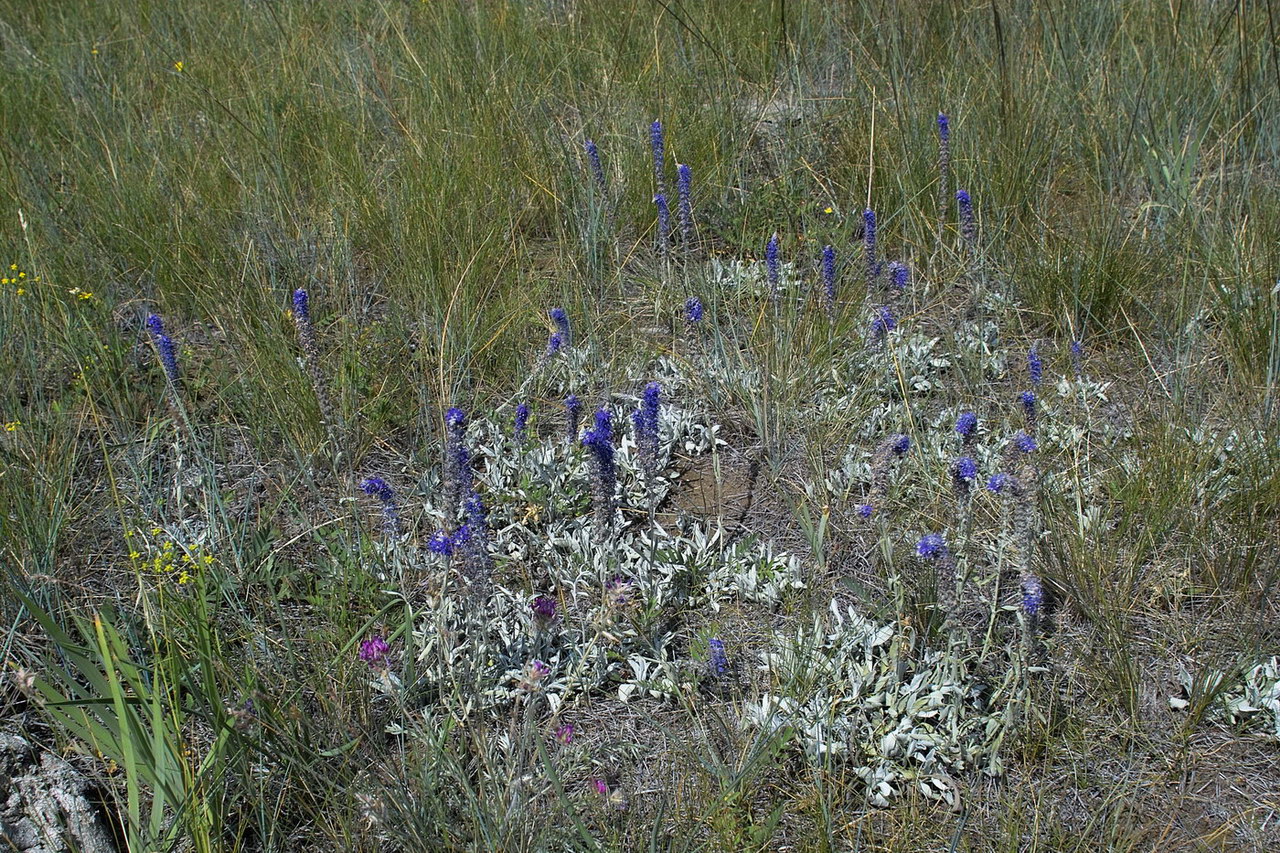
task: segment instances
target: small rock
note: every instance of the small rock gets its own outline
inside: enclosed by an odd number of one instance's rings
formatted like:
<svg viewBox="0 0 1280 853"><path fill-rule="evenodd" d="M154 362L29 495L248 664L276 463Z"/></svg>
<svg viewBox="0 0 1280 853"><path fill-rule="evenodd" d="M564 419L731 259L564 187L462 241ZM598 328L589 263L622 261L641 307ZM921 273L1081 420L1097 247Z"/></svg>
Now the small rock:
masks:
<svg viewBox="0 0 1280 853"><path fill-rule="evenodd" d="M1 847L27 853L116 853L116 848L96 809L84 795L90 783L67 762L49 753L38 754L26 740L15 735L0 733L0 835Z"/></svg>

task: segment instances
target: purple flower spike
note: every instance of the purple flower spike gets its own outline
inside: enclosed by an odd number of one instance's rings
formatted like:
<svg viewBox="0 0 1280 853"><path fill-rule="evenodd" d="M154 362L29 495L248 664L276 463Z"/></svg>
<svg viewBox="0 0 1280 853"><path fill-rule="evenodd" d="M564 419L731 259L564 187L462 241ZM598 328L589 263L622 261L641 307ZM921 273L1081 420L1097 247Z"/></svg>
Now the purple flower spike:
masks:
<svg viewBox="0 0 1280 853"><path fill-rule="evenodd" d="M708 642L709 652L709 660L712 672L717 676L724 676L728 671L728 661L724 643L718 638L713 638Z"/></svg>
<svg viewBox="0 0 1280 853"><path fill-rule="evenodd" d="M463 507L468 522L455 535L455 547L461 548L465 570L469 581L474 584L487 584L493 568L493 559L489 551L489 529L486 510L479 496L473 491L464 502ZM467 532L465 538L461 535L464 528Z"/></svg>
<svg viewBox="0 0 1280 853"><path fill-rule="evenodd" d="M1074 374L1078 377L1082 374L1083 360L1083 345L1080 340L1076 340L1071 343L1070 350Z"/></svg>
<svg viewBox="0 0 1280 853"><path fill-rule="evenodd" d="M1034 452L1037 448L1037 444L1033 437L1024 432L1019 432L1014 439L1015 444L1021 452L1028 454Z"/></svg>
<svg viewBox="0 0 1280 853"><path fill-rule="evenodd" d="M523 442L528 438L528 423L530 415L530 407L525 403L519 403L516 408L514 423L514 430L516 441Z"/></svg>
<svg viewBox="0 0 1280 853"><path fill-rule="evenodd" d="M427 547L429 551L438 555L447 557L452 555L454 551L454 539L447 531L439 530L428 539Z"/></svg>
<svg viewBox="0 0 1280 853"><path fill-rule="evenodd" d="M650 135L655 181L655 195L665 196L664 166L664 139L661 121L655 120L650 127Z"/></svg>
<svg viewBox="0 0 1280 853"><path fill-rule="evenodd" d="M585 139L584 146L589 164L590 169L597 185L602 194L607 194L607 184L598 149L594 141L590 139Z"/></svg>
<svg viewBox="0 0 1280 853"><path fill-rule="evenodd" d="M1025 417L1028 423L1034 426L1037 416L1036 397L1033 391L1024 391L1019 394L1019 400L1024 412Z"/></svg>
<svg viewBox="0 0 1280 853"><path fill-rule="evenodd" d="M822 251L821 271L825 302L829 310L834 308L836 293L836 252L832 246L826 245Z"/></svg>
<svg viewBox="0 0 1280 853"><path fill-rule="evenodd" d="M701 301L698 297L694 296L688 298L685 303L684 314L687 323L691 324L697 324L702 321L704 312L704 307Z"/></svg>
<svg viewBox="0 0 1280 853"><path fill-rule="evenodd" d="M1033 386L1040 386L1043 376L1043 363L1036 347L1032 346L1028 352L1028 368L1030 380Z"/></svg>
<svg viewBox="0 0 1280 853"><path fill-rule="evenodd" d="M971 457L960 457L953 462L952 469L952 476L953 488L959 496L968 496L977 477L977 464Z"/></svg>
<svg viewBox="0 0 1280 853"><path fill-rule="evenodd" d="M875 508L870 504L863 504L856 507L856 514L863 519L867 519L872 517Z"/></svg>
<svg viewBox="0 0 1280 853"><path fill-rule="evenodd" d="M1028 616L1035 617L1039 615L1044 603L1044 588L1039 578L1032 574L1026 574L1023 579L1021 586L1022 596L1021 607Z"/></svg>
<svg viewBox="0 0 1280 853"><path fill-rule="evenodd" d="M937 124L939 136L938 161L939 184L938 191L938 207L937 214L940 224L946 220L949 211L950 195L950 163L951 157L949 141L950 137L949 120L947 115L939 113L937 119Z"/></svg>
<svg viewBox="0 0 1280 853"><path fill-rule="evenodd" d="M882 306L877 311L872 321L872 334L875 341L882 343L889 332L893 331L896 327L897 323L892 311L888 306Z"/></svg>
<svg viewBox="0 0 1280 853"><path fill-rule="evenodd" d="M972 442L975 435L978 424L977 416L971 412L964 412L958 417L954 428L956 433L960 436L966 445Z"/></svg>
<svg viewBox="0 0 1280 853"><path fill-rule="evenodd" d="M565 399L565 404L567 424L567 436L571 442L576 442L578 434L579 424L581 419L582 401L575 395L571 394Z"/></svg>
<svg viewBox="0 0 1280 853"><path fill-rule="evenodd" d="M909 269L905 264L896 261L889 264L889 269L892 285L898 291L904 291L908 285L909 275Z"/></svg>
<svg viewBox="0 0 1280 853"><path fill-rule="evenodd" d="M986 488L993 493L999 494L1003 492L1007 485L1008 479L1008 475L1004 473L998 473L991 476L987 481Z"/></svg>
<svg viewBox="0 0 1280 853"><path fill-rule="evenodd" d="M448 519L447 524L451 524L453 516L461 505L464 497L471 492L473 477L470 452L465 442L466 424L466 415L461 409L454 407L447 410L445 416L446 429L444 455L444 473L446 508Z"/></svg>
<svg viewBox="0 0 1280 853"><path fill-rule="evenodd" d="M572 332L570 322L566 312L562 307L553 307L548 313L561 338L561 342L565 348L572 345Z"/></svg>
<svg viewBox="0 0 1280 853"><path fill-rule="evenodd" d="M311 323L311 318L309 308L309 297L308 292L304 289L296 289L293 294L292 301L295 318L302 322Z"/></svg>
<svg viewBox="0 0 1280 853"><path fill-rule="evenodd" d="M970 195L966 190L961 189L956 191L956 199L959 207L961 232L966 248L973 249L976 243L977 231L972 202Z"/></svg>
<svg viewBox="0 0 1280 853"><path fill-rule="evenodd" d="M156 343L161 363L170 382L176 383L179 378L175 344L166 334L160 334L155 336Z"/></svg>
<svg viewBox="0 0 1280 853"><path fill-rule="evenodd" d="M660 254L665 257L668 249L668 242L670 234L670 212L668 203L664 194L658 194L653 198L657 209L657 232L656 237Z"/></svg>
<svg viewBox="0 0 1280 853"><path fill-rule="evenodd" d="M694 230L692 206L691 185L692 178L691 169L687 164L678 164L677 169L677 178L678 212L681 235L686 246L694 242Z"/></svg>
<svg viewBox="0 0 1280 853"><path fill-rule="evenodd" d="M362 479L359 485L362 491L371 496L375 497L381 502L385 528L388 533L394 534L398 532L399 518L393 490L384 479L376 477Z"/></svg>
<svg viewBox="0 0 1280 853"><path fill-rule="evenodd" d="M572 743L575 733L575 728L573 724L569 723L565 723L556 729L555 736L558 742L564 745L568 745Z"/></svg>
<svg viewBox="0 0 1280 853"><path fill-rule="evenodd" d="M601 531L607 530L612 522L617 479L612 429L612 416L608 410L602 408L595 414L595 427L584 434L582 443L590 453L592 462L593 501L597 527Z"/></svg>
<svg viewBox="0 0 1280 853"><path fill-rule="evenodd" d="M775 300L778 298L780 290L780 269L779 236L775 231L766 245L766 268L771 297Z"/></svg>
<svg viewBox="0 0 1280 853"><path fill-rule="evenodd" d="M906 454L910 447L910 438L902 433L894 437L892 448L893 452L900 456Z"/></svg>
<svg viewBox="0 0 1280 853"><path fill-rule="evenodd" d="M644 390L640 406L633 414L637 445L643 469L650 482L658 475L659 428L660 418L659 414L661 389L659 383L653 382L648 384Z"/></svg>
<svg viewBox="0 0 1280 853"><path fill-rule="evenodd" d="M863 214L864 224L864 252L867 271L867 282L869 287L874 283L878 273L877 256L877 221L875 212L871 209L866 209Z"/></svg>
<svg viewBox="0 0 1280 853"><path fill-rule="evenodd" d="M146 321L146 326L152 335L153 341L157 349L159 359L167 377L171 383L176 383L179 377L175 343L164 332L163 322L158 315L150 314Z"/></svg>

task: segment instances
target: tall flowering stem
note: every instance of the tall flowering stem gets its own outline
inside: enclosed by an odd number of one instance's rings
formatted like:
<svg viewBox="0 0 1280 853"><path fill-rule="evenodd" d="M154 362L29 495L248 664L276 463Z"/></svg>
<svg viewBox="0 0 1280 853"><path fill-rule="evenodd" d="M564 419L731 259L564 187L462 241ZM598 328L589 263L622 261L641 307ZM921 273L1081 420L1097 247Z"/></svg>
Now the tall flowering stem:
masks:
<svg viewBox="0 0 1280 853"><path fill-rule="evenodd" d="M691 168L686 164L678 164L677 171L678 213L681 235L684 244L687 250L693 246L695 239L692 204L691 183L692 179Z"/></svg>
<svg viewBox="0 0 1280 853"><path fill-rule="evenodd" d="M1034 440L1024 433L1019 433L1007 445L1003 454L1004 465L1014 472L996 475L987 486L1005 497L1009 506L1009 526L1019 577L1021 591L1020 610L1023 620L1023 650L1028 660L1037 651L1039 638L1044 622L1044 589L1039 576L1033 571L1032 560L1038 535L1036 524L1036 511L1039 501L1039 473L1035 456L1036 446Z"/></svg>
<svg viewBox="0 0 1280 853"><path fill-rule="evenodd" d="M522 444L526 442L528 437L528 423L530 415L530 408L528 404L523 402L517 405L514 420L514 436L517 442Z"/></svg>
<svg viewBox="0 0 1280 853"><path fill-rule="evenodd" d="M708 642L709 662L709 667L713 677L720 678L728 674L729 664L724 642L718 638L713 638Z"/></svg>
<svg viewBox="0 0 1280 853"><path fill-rule="evenodd" d="M660 193L653 198L657 211L657 245L660 256L664 258L668 257L670 230L670 209L665 195Z"/></svg>
<svg viewBox="0 0 1280 853"><path fill-rule="evenodd" d="M615 450L613 444L612 416L607 409L602 408L595 415L594 427L584 434L582 444L590 453L592 472L592 494L597 532L603 534L610 530L616 505L616 493L617 479L615 463Z"/></svg>
<svg viewBox="0 0 1280 853"><path fill-rule="evenodd" d="M1028 433L1034 433L1036 429L1038 420L1036 395L1033 391L1028 390L1020 393L1019 400L1023 411Z"/></svg>
<svg viewBox="0 0 1280 853"><path fill-rule="evenodd" d="M565 399L566 423L566 435L570 444L577 443L579 426L581 421L582 401L575 395L571 394Z"/></svg>
<svg viewBox="0 0 1280 853"><path fill-rule="evenodd" d="M695 296L691 296L686 301L684 309L684 315L686 323L691 326L695 326L702 321L704 313L704 307L699 297Z"/></svg>
<svg viewBox="0 0 1280 853"><path fill-rule="evenodd" d="M158 355L159 360L170 383L176 387L179 381L179 375L175 345L171 338L165 333L163 322L157 314L150 314L145 322L150 333Z"/></svg>
<svg viewBox="0 0 1280 853"><path fill-rule="evenodd" d="M455 407L448 410L445 415L444 476L446 525L450 527L455 523L457 513L464 497L472 492L473 476L471 465L471 455L465 441L466 423L466 415L462 410Z"/></svg>
<svg viewBox="0 0 1280 853"><path fill-rule="evenodd" d="M303 354L303 364L310 379L317 402L322 422L326 429L331 431L336 424L333 409L326 390L327 386L320 362L320 355L309 305L309 293L304 289L296 289L292 297L293 314L300 344Z"/></svg>
<svg viewBox="0 0 1280 853"><path fill-rule="evenodd" d="M937 117L938 138L939 142L938 157L939 188L938 195L938 214L939 227L946 222L950 203L950 174L951 158L949 117L943 113L939 113Z"/></svg>
<svg viewBox="0 0 1280 853"><path fill-rule="evenodd" d="M1083 372L1083 362L1084 348L1081 340L1075 340L1070 344L1070 349L1073 371L1076 378L1080 378Z"/></svg>
<svg viewBox="0 0 1280 853"><path fill-rule="evenodd" d="M958 548L961 566L959 571L962 587L966 586L963 581L967 579L968 565L966 554L968 541L972 526L973 506L972 495L978 483L978 465L972 457L962 456L953 461L950 469L952 490L956 498L956 525L958 529Z"/></svg>
<svg viewBox="0 0 1280 853"><path fill-rule="evenodd" d="M873 209L866 209L863 214L864 224L864 252L866 267L867 284L869 291L874 285L878 277L877 248L877 218Z"/></svg>
<svg viewBox="0 0 1280 853"><path fill-rule="evenodd" d="M633 413L633 417L637 446L641 462L651 494L659 471L659 435L661 386L656 381L646 386L638 409Z"/></svg>
<svg viewBox="0 0 1280 853"><path fill-rule="evenodd" d="M779 235L774 232L766 246L766 269L771 298L776 304L780 295L780 268Z"/></svg>
<svg viewBox="0 0 1280 853"><path fill-rule="evenodd" d="M960 438L963 446L968 447L972 444L976 436L978 425L978 417L972 412L964 412L957 418L954 430Z"/></svg>
<svg viewBox="0 0 1280 853"><path fill-rule="evenodd" d="M590 170L602 197L607 199L608 191L606 179L599 152L596 143L589 138L584 141L584 146Z"/></svg>
<svg viewBox="0 0 1280 853"><path fill-rule="evenodd" d="M828 245L822 249L821 272L824 301L828 313L834 314L836 294L836 252L832 246Z"/></svg>
<svg viewBox="0 0 1280 853"><path fill-rule="evenodd" d="M666 192L664 173L664 140L663 129L660 121L655 120L650 127L650 141L652 153L655 184L655 196L665 196Z"/></svg>
<svg viewBox="0 0 1280 853"><path fill-rule="evenodd" d="M493 559L490 553L490 537L486 511L480 498L475 492L471 492L464 502L463 509L467 520L464 527L468 533L461 544L464 573L473 591L480 593L487 591L490 585L493 566Z"/></svg>
<svg viewBox="0 0 1280 853"><path fill-rule="evenodd" d="M965 249L972 251L976 248L977 240L977 227L970 195L965 189L959 189L955 195L959 209L960 225L961 233Z"/></svg>
<svg viewBox="0 0 1280 853"><path fill-rule="evenodd" d="M1027 358L1028 362L1028 372L1030 381L1033 387L1037 387L1042 383L1043 377L1043 362L1037 347L1033 345L1029 350Z"/></svg>

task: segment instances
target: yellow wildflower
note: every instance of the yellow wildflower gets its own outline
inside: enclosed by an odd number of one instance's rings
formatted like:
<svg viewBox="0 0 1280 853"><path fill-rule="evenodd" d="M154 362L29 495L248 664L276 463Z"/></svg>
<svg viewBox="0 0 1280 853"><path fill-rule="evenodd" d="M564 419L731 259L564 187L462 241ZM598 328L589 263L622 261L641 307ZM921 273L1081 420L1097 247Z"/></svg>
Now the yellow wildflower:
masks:
<svg viewBox="0 0 1280 853"><path fill-rule="evenodd" d="M5 431L10 432L15 432L23 423L19 420L13 420L15 421L5 422L4 427Z"/></svg>
<svg viewBox="0 0 1280 853"><path fill-rule="evenodd" d="M176 61L173 66L176 71L180 73L184 70L184 62L180 61Z"/></svg>

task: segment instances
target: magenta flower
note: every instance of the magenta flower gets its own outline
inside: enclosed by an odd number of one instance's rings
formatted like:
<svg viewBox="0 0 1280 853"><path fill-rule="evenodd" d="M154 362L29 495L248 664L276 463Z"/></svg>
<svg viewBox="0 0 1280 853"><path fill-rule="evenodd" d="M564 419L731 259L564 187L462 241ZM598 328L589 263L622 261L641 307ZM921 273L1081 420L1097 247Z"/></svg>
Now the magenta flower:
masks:
<svg viewBox="0 0 1280 853"><path fill-rule="evenodd" d="M372 668L384 666L389 652L389 646L381 635L373 635L372 637L361 642L359 654L360 660L364 661Z"/></svg>

